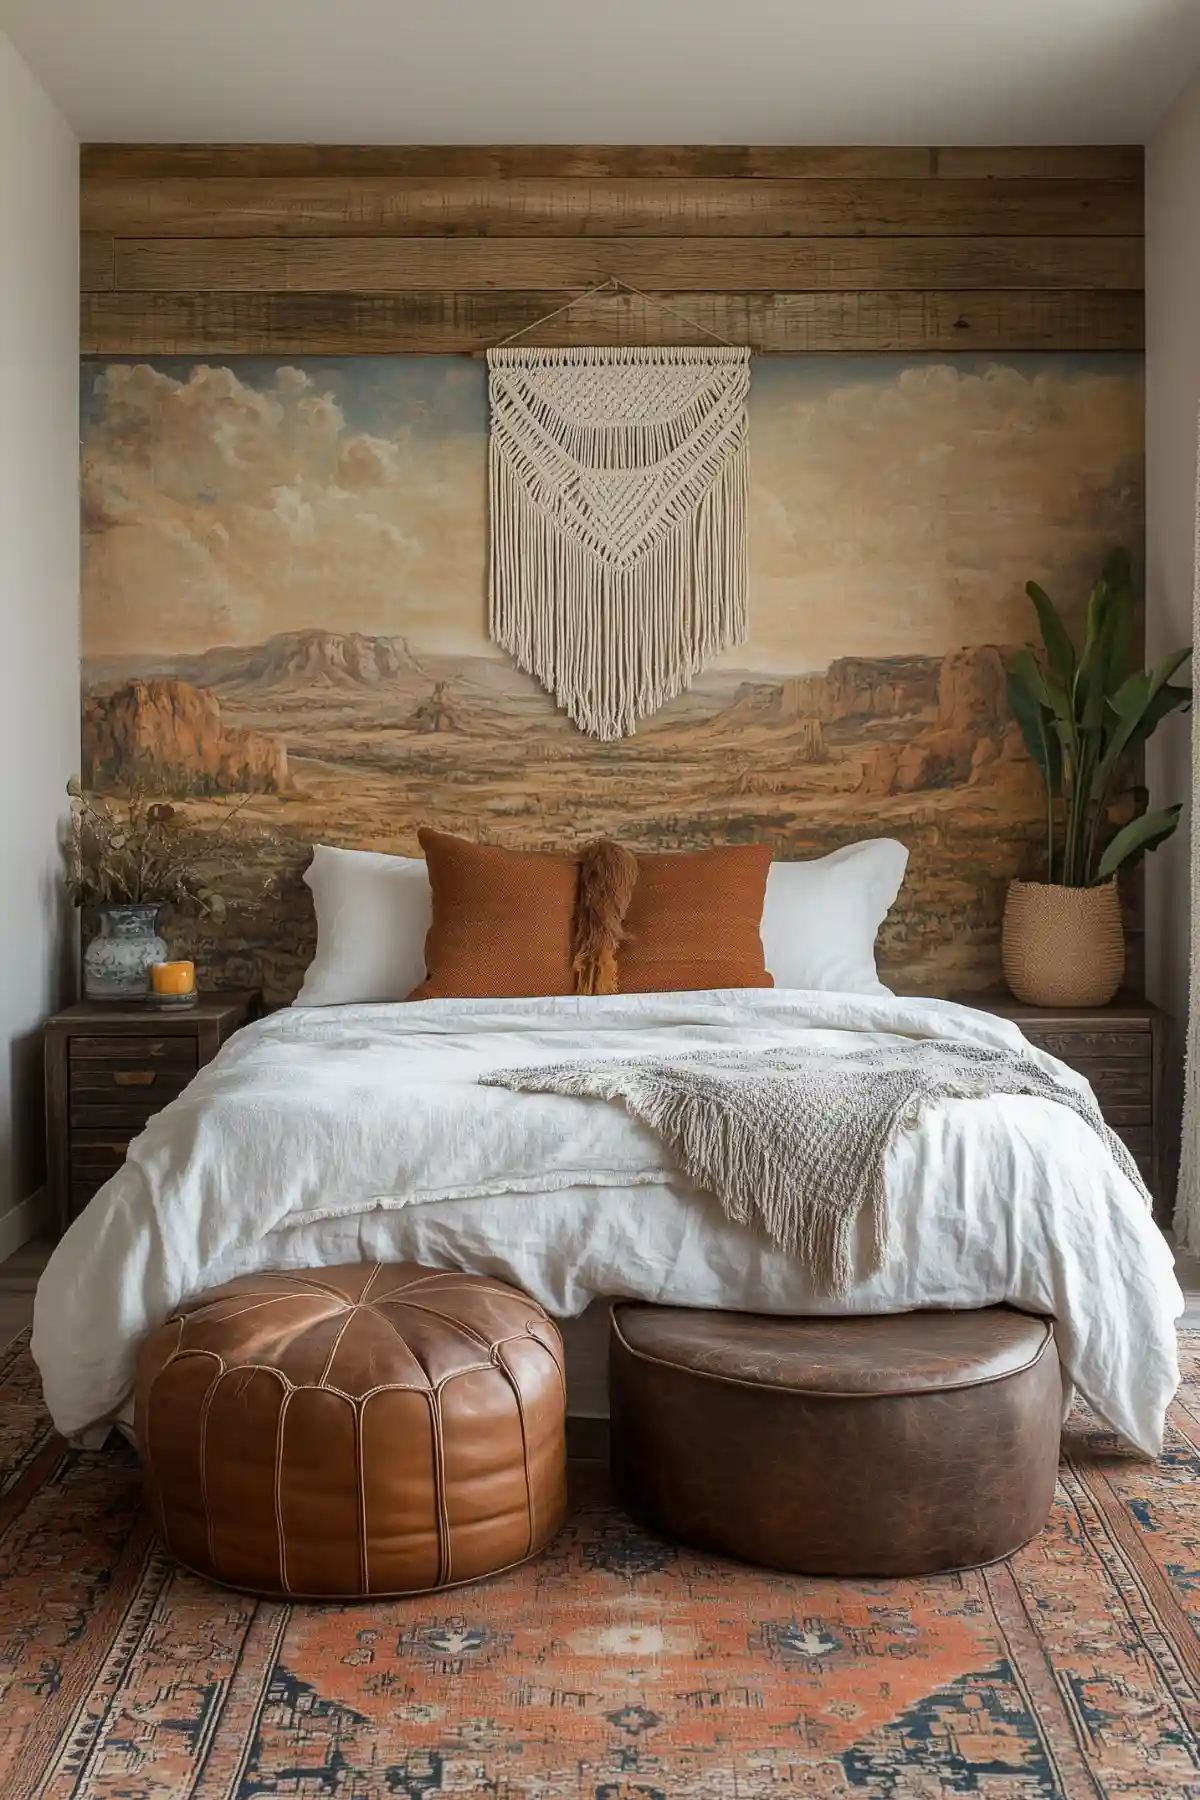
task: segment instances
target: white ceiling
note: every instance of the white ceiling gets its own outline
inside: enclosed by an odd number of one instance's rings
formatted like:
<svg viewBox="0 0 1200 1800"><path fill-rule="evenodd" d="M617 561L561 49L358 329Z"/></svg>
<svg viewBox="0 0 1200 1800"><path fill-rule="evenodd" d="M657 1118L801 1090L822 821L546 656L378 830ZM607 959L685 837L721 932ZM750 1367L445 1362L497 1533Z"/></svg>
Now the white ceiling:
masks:
<svg viewBox="0 0 1200 1800"><path fill-rule="evenodd" d="M555 142L920 144L1134 142L1144 139L1200 60L1200 0L0 0L2 25L84 140L474 143Z"/></svg>

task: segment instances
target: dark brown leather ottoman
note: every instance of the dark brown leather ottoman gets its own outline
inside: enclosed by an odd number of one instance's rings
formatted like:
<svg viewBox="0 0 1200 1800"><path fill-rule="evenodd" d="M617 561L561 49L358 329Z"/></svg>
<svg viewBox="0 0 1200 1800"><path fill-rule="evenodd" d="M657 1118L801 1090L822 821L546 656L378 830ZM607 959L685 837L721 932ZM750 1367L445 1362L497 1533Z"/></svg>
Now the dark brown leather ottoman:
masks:
<svg viewBox="0 0 1200 1800"><path fill-rule="evenodd" d="M468 1581L515 1564L538 1551L559 1528L565 1505L565 1408L561 1339L538 1304L498 1281L407 1265L364 1265L250 1275L185 1304L145 1340L138 1357L136 1431L153 1509L165 1541L181 1563L219 1582L269 1595L347 1599L423 1591Z"/></svg>
<svg viewBox="0 0 1200 1800"><path fill-rule="evenodd" d="M921 1312L885 1317L796 1319L624 1303L612 1308L610 1347L611 1458L616 1486L626 1504L653 1527L694 1547L783 1570L844 1576L911 1575L978 1565L1006 1556L1042 1529L1055 1492L1063 1395L1052 1324L1002 1306L973 1312Z"/></svg>

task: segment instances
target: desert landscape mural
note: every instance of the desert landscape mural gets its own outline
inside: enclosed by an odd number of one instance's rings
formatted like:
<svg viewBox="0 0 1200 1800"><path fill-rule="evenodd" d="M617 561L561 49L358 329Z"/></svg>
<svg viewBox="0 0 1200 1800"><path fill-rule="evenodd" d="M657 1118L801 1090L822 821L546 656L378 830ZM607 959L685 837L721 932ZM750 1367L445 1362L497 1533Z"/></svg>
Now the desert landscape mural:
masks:
<svg viewBox="0 0 1200 1800"><path fill-rule="evenodd" d="M1076 619L1105 550L1124 542L1141 557L1142 511L1142 359L1117 354L1010 358L776 357L756 361L751 388L751 637L629 739L604 745L583 737L486 638L486 376L482 363L453 357L83 363L84 609L83 779L117 793L137 780L181 801L190 819L214 830L238 796L235 902L273 872L278 890L265 910L233 913L221 928L172 919L167 933L214 984L261 984L274 1002L293 995L314 940L310 899L299 877L315 841L414 853L421 823L516 847L563 848L604 832L647 850L766 839L785 857L813 856L865 835L894 834L910 846L910 874L881 941L884 978L911 993L982 989L998 980L998 927L1006 879L1038 872L1044 797L1007 711L1003 655L1033 634L1024 581L1039 579Z"/></svg>

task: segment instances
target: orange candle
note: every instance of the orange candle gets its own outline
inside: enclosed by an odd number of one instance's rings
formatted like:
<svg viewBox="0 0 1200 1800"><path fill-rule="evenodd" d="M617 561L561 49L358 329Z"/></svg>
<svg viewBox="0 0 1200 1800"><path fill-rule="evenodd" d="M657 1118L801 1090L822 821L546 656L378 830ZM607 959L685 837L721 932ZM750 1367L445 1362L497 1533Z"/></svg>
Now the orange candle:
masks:
<svg viewBox="0 0 1200 1800"><path fill-rule="evenodd" d="M153 992L158 997L166 1000L183 1001L195 995L195 967L192 961L170 961L153 964L150 971Z"/></svg>

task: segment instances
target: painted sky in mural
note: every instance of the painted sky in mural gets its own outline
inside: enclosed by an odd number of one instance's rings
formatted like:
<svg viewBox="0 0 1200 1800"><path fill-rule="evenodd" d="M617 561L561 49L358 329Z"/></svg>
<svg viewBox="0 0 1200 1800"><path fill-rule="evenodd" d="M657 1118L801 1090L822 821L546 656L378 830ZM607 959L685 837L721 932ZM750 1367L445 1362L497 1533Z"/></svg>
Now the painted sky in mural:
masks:
<svg viewBox="0 0 1200 1800"><path fill-rule="evenodd" d="M485 643L486 376L482 363L451 357L204 362L84 364L85 653L184 653L307 627L411 635L430 649L477 652ZM755 362L751 399L751 641L734 661L796 672L821 668L838 655L938 654L967 641L1012 639L1025 580L1033 575L1053 588L1081 587L1102 541L1136 538L1140 530L1141 360L1131 356L1009 359L765 358Z"/></svg>

